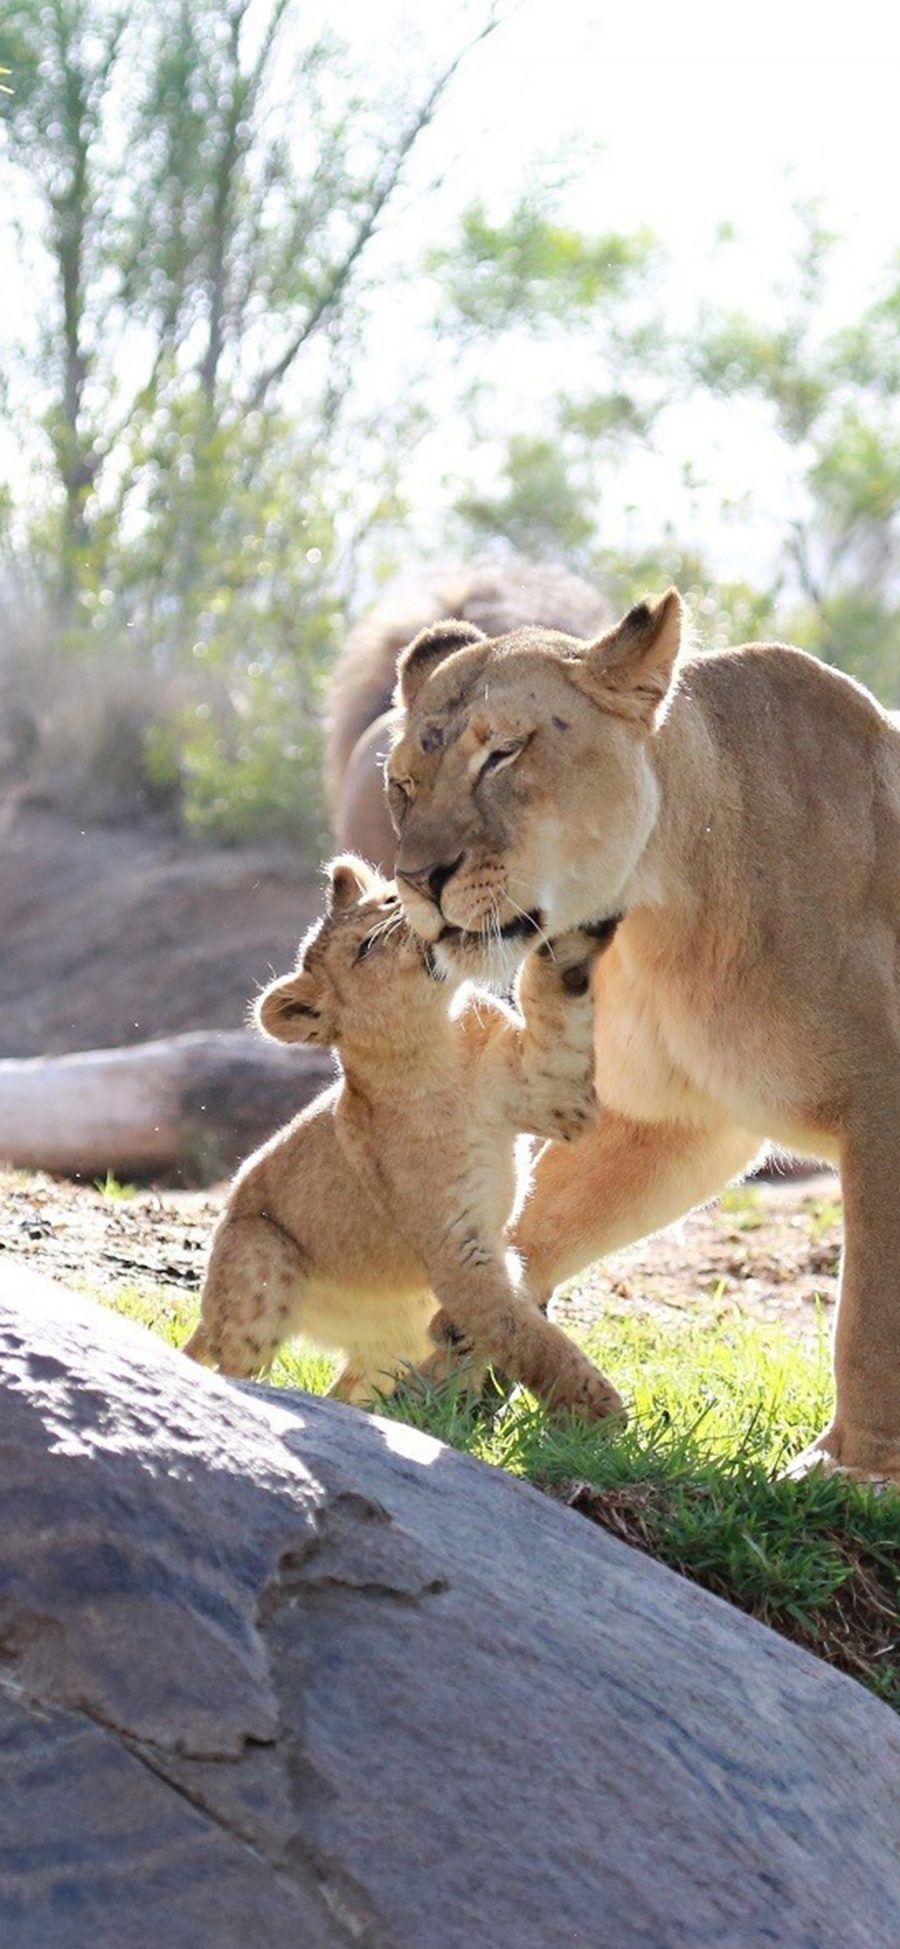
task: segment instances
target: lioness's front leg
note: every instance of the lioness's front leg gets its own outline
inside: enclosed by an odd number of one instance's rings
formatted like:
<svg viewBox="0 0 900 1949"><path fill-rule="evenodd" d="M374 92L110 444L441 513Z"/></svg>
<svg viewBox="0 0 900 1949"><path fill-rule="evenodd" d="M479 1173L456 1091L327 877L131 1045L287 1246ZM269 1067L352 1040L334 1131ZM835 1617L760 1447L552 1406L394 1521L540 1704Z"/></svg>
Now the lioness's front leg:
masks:
<svg viewBox="0 0 900 1949"><path fill-rule="evenodd" d="M759 1138L727 1122L711 1127L641 1123L605 1110L597 1124L574 1145L548 1144L537 1160L530 1192L513 1231L513 1244L523 1256L529 1288L541 1299L549 1298L556 1286L602 1256L666 1226L713 1195L744 1170L759 1147Z"/></svg>

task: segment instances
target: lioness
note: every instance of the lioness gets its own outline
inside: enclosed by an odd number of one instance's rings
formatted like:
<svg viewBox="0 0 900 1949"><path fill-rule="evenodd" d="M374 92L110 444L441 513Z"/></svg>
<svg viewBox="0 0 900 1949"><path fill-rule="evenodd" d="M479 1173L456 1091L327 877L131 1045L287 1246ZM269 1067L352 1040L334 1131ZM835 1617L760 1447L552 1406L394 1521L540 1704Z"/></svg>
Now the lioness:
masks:
<svg viewBox="0 0 900 1949"><path fill-rule="evenodd" d="M451 1015L451 993L403 918L394 887L358 858L346 857L331 863L328 911L302 943L296 969L263 992L256 1011L260 1027L274 1039L336 1046L343 1077L240 1168L215 1237L202 1295L202 1322L185 1350L195 1359L241 1376L258 1372L294 1332L348 1358L333 1392L355 1402L389 1391L407 1363L428 1363L436 1354L431 1329L439 1303L477 1351L554 1403L596 1418L622 1409L614 1388L530 1300L504 1236L517 1188L515 1137L520 1131L565 1138L581 1135L597 1113L593 1076L591 969L611 930L573 930L527 957L518 985L521 1016L482 993Z"/></svg>
<svg viewBox="0 0 900 1949"><path fill-rule="evenodd" d="M847 1233L834 1348L836 1400L832 1423L793 1465L796 1474L816 1465L900 1480L900 733L863 687L804 653L776 643L679 658L683 606L677 591L638 605L593 643L531 628L489 640L469 624L429 627L400 658L398 697L404 715L388 767L389 800L399 839L397 878L410 923L444 964L474 974L507 974L539 927L554 934L599 914L622 919L596 977L597 1074L606 1114L575 1147L545 1150L514 1236L538 1294L605 1253L667 1224L742 1172L766 1140L841 1164Z"/></svg>

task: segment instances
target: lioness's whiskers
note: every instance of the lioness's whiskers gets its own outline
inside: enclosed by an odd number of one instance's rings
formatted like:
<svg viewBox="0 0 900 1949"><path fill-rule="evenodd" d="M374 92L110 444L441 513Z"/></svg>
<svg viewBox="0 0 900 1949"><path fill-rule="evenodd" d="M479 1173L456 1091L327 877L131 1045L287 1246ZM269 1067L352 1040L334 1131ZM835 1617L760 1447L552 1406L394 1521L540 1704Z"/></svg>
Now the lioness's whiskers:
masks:
<svg viewBox="0 0 900 1949"><path fill-rule="evenodd" d="M488 953L491 959L493 973L493 957L496 956L497 973L502 975L503 953L503 943L499 907L496 896L492 896L491 903L488 913Z"/></svg>
<svg viewBox="0 0 900 1949"><path fill-rule="evenodd" d="M534 918L533 913L527 911L518 904L507 887L506 897L510 904L521 918L528 922L540 941L546 948L549 954L553 957L552 943L546 932Z"/></svg>

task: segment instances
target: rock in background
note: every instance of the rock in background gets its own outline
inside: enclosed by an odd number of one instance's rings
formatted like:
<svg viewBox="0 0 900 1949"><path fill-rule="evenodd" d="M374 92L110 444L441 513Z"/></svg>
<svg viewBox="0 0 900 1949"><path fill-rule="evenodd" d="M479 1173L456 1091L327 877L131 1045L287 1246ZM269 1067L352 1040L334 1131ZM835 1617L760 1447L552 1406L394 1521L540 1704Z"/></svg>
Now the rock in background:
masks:
<svg viewBox="0 0 900 1949"><path fill-rule="evenodd" d="M0 1274L0 1522L0 1940L6 1949L238 1948L257 1938L271 1949L639 1949L776 1944L795 1949L889 1949L900 1912L900 1728L888 1708L808 1655L533 1491L398 1425L302 1396L236 1388L196 1370L148 1335L7 1262Z"/></svg>

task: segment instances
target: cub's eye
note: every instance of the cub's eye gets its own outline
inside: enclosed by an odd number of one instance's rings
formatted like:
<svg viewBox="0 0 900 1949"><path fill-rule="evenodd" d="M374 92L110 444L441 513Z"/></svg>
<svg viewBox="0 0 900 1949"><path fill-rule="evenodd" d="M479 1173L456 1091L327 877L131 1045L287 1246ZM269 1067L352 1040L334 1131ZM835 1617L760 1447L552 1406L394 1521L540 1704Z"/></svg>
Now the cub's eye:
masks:
<svg viewBox="0 0 900 1949"><path fill-rule="evenodd" d="M353 965L356 965L365 959L376 946L379 940L380 930L376 930L362 941L354 957Z"/></svg>
<svg viewBox="0 0 900 1949"><path fill-rule="evenodd" d="M525 748L529 741L528 737L521 737L495 746L488 754L481 768L479 777L498 771L515 760Z"/></svg>

